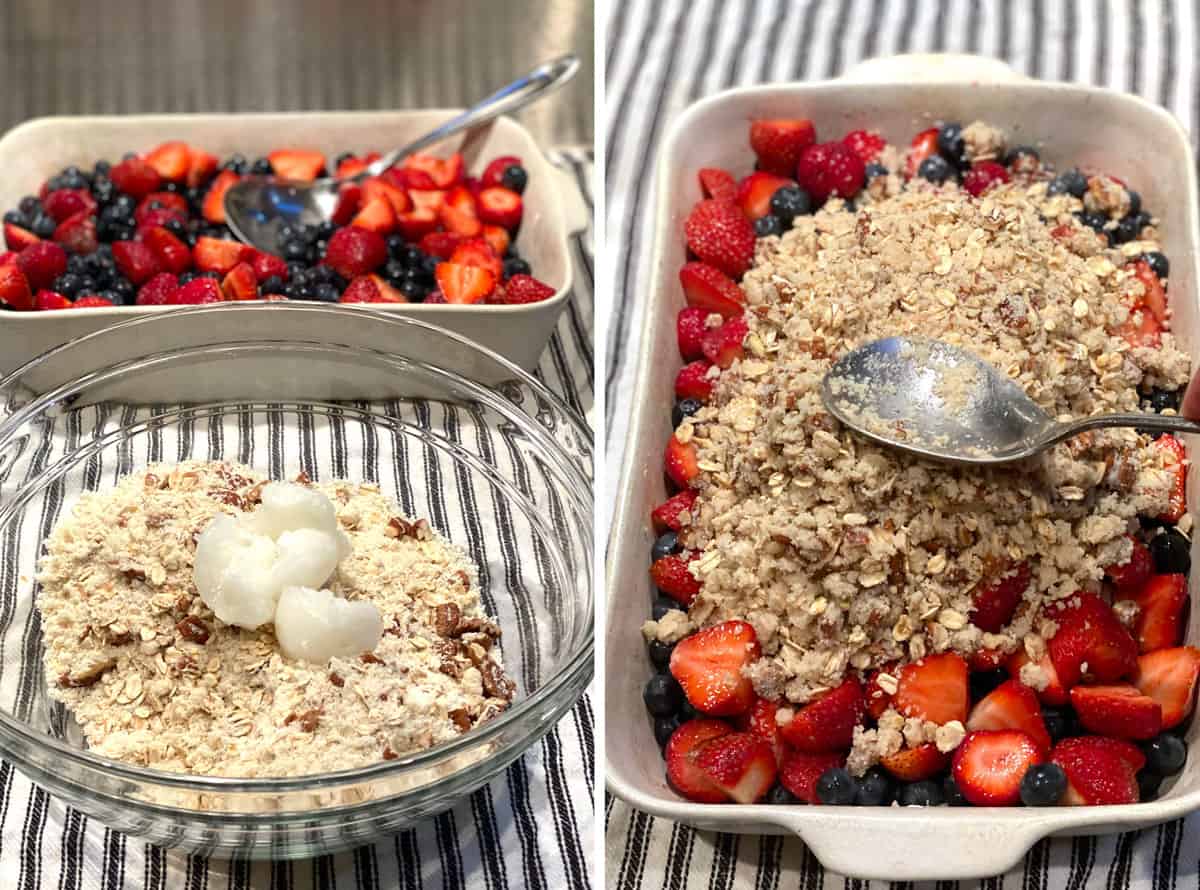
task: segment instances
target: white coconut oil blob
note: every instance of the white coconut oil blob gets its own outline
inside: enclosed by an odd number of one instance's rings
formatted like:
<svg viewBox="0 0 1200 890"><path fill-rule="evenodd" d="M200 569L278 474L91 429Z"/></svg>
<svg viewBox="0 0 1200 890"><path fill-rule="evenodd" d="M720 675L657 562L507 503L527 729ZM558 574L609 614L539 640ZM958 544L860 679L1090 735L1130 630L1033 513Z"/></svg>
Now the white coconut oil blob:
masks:
<svg viewBox="0 0 1200 890"><path fill-rule="evenodd" d="M201 598L221 621L251 630L272 621L280 588L273 579L277 563L277 546L270 538L250 532L234 517L222 513L217 515L197 540L194 567L194 580Z"/></svg>
<svg viewBox="0 0 1200 890"><path fill-rule="evenodd" d="M379 643L383 630L383 621L375 604L363 601L350 601L337 597L331 591L291 585L282 591L275 614L275 633L283 653L289 657L322 664L335 656L348 657L373 650Z"/></svg>

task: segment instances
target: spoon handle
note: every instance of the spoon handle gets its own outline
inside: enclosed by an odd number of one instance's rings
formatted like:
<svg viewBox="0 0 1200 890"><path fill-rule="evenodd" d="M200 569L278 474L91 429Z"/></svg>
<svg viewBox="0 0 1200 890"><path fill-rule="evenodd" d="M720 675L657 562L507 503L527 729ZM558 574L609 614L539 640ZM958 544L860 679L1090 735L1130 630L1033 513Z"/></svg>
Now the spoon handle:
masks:
<svg viewBox="0 0 1200 890"><path fill-rule="evenodd" d="M1149 431L1194 434L1200 434L1200 423L1180 416L1130 412L1098 415L1059 425L1048 444L1052 444L1088 430L1104 428L1125 427L1133 427Z"/></svg>
<svg viewBox="0 0 1200 890"><path fill-rule="evenodd" d="M464 130L478 126L503 114L518 110L563 85L575 75L580 65L578 57L568 54L539 66L476 104L417 140L384 156L355 175L342 181L355 181L380 174L407 157Z"/></svg>

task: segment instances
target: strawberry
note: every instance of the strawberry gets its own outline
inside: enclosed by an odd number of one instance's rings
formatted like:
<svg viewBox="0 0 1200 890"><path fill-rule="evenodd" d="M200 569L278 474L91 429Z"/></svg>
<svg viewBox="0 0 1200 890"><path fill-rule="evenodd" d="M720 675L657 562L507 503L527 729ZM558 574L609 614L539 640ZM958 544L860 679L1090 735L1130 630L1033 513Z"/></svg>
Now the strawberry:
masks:
<svg viewBox="0 0 1200 890"><path fill-rule="evenodd" d="M688 305L710 312L719 314L726 319L742 314L745 301L744 292L736 283L716 267L700 262L689 262L680 269L679 277Z"/></svg>
<svg viewBox="0 0 1200 890"><path fill-rule="evenodd" d="M1105 569L1106 574L1119 592L1131 592L1137 590L1149 579L1154 569L1152 557L1147 547L1138 539L1130 535L1126 535L1132 546L1131 556L1126 562L1116 566L1110 566Z"/></svg>
<svg viewBox="0 0 1200 890"><path fill-rule="evenodd" d="M715 716L731 716L745 712L754 704L755 696L752 684L744 674L744 668L760 656L760 649L753 627L744 621L732 620L700 630L677 643L670 658L670 672L680 684L691 705L702 713Z"/></svg>
<svg viewBox="0 0 1200 890"><path fill-rule="evenodd" d="M370 230L381 235L388 235L396 226L396 218L394 209L390 201L383 197L375 197L364 201L363 205L351 221L351 225Z"/></svg>
<svg viewBox="0 0 1200 890"><path fill-rule="evenodd" d="M708 199L698 203L689 214L684 226L687 246L700 261L710 264L732 278L738 278L749 268L754 256L755 237L753 225L738 208L725 202Z"/></svg>
<svg viewBox="0 0 1200 890"><path fill-rule="evenodd" d="M86 294L76 299L70 308L112 308L115 304L110 300L97 294Z"/></svg>
<svg viewBox="0 0 1200 890"><path fill-rule="evenodd" d="M38 243L42 240L30 231L24 228L11 223L4 223L3 227L4 231L5 241L10 251L19 252L31 245Z"/></svg>
<svg viewBox="0 0 1200 890"><path fill-rule="evenodd" d="M1037 695L1030 687L1023 685L1018 678L1009 678L977 703L971 711L965 727L969 730L996 730L1011 729L1023 732L1031 738L1044 755L1049 753L1052 743L1050 735L1045 724Z"/></svg>
<svg viewBox="0 0 1200 890"><path fill-rule="evenodd" d="M1032 574L1028 563L1022 562L1014 566L1008 566L997 576L982 580L973 591L973 608L970 614L972 623L987 632L997 633L1010 621L1030 582Z"/></svg>
<svg viewBox="0 0 1200 890"><path fill-rule="evenodd" d="M905 166L905 177L911 179L916 176L918 168L923 160L937 153L938 127L932 127L917 134L912 141L906 157Z"/></svg>
<svg viewBox="0 0 1200 890"><path fill-rule="evenodd" d="M481 187L486 188L500 185L505 170L511 166L523 166L521 159L515 156L501 156L492 160L486 167L480 179Z"/></svg>
<svg viewBox="0 0 1200 890"><path fill-rule="evenodd" d="M1003 651L993 648L981 648L968 653L967 658L969 669L973 672L988 672L1000 668L1007 658Z"/></svg>
<svg viewBox="0 0 1200 890"><path fill-rule="evenodd" d="M963 176L963 188L971 195L977 197L981 195L994 184L1010 182L1008 170L1002 165L994 161L986 160L976 162Z"/></svg>
<svg viewBox="0 0 1200 890"><path fill-rule="evenodd" d="M900 781L907 782L922 781L933 777L945 769L950 759L949 754L941 752L934 743L925 743L915 747L904 748L893 754L881 758L880 764L887 772Z"/></svg>
<svg viewBox="0 0 1200 890"><path fill-rule="evenodd" d="M1177 522L1183 515L1186 510L1186 484L1188 461L1183 443L1173 434L1165 434L1153 441L1152 446L1162 451L1163 465L1171 475L1169 502L1168 509L1157 518L1169 522Z"/></svg>
<svg viewBox="0 0 1200 890"><path fill-rule="evenodd" d="M69 308L73 305L69 299L60 293L49 290L41 290L36 293L34 304L34 308L38 310L49 310Z"/></svg>
<svg viewBox="0 0 1200 890"><path fill-rule="evenodd" d="M1135 687L1143 694L1157 701L1162 706L1162 729L1171 729L1181 724L1191 713L1194 706L1197 679L1200 674L1200 650L1190 646L1160 650L1140 656L1137 660L1137 669L1132 681Z"/></svg>
<svg viewBox="0 0 1200 890"><path fill-rule="evenodd" d="M1148 264L1143 260L1137 260L1131 263L1135 278L1143 285L1143 295L1137 305L1149 308L1156 321L1165 325L1167 313L1167 297L1161 281Z"/></svg>
<svg viewBox="0 0 1200 890"><path fill-rule="evenodd" d="M311 150L291 149L271 151L267 156L276 177L287 180L309 182L317 178L325 166L325 158L321 152Z"/></svg>
<svg viewBox="0 0 1200 890"><path fill-rule="evenodd" d="M699 472L695 446L690 443L680 443L676 437L672 436L668 443L665 453L664 465L665 471L670 479L681 489L687 488L689 483Z"/></svg>
<svg viewBox="0 0 1200 890"><path fill-rule="evenodd" d="M178 193L166 192L152 192L139 202L134 215L138 228L146 228L153 224L152 219L160 218L154 211L168 210L167 218L176 218L183 222L187 222L188 210L188 205L184 197Z"/></svg>
<svg viewBox="0 0 1200 890"><path fill-rule="evenodd" d="M706 323L708 311L698 307L688 306L681 310L677 316L676 325L677 340L681 357L686 361L696 360L703 356L702 342L708 330Z"/></svg>
<svg viewBox="0 0 1200 890"><path fill-rule="evenodd" d="M779 188L796 185L794 180L766 172L756 171L743 178L738 185L734 201L749 220L755 220L771 213L770 202L772 197Z"/></svg>
<svg viewBox="0 0 1200 890"><path fill-rule="evenodd" d="M1043 755L1035 742L1025 733L1014 730L983 730L969 733L954 754L952 771L956 784L968 802L977 806L1012 806L1020 800L1020 782L1029 768L1043 760Z"/></svg>
<svg viewBox="0 0 1200 890"><path fill-rule="evenodd" d="M378 198L386 200L396 214L405 213L412 209L413 204L407 193L387 180L379 177L373 177L364 181L362 185L362 198L365 203Z"/></svg>
<svg viewBox="0 0 1200 890"><path fill-rule="evenodd" d="M230 170L224 170L218 175L209 188L202 203L202 215L208 221L215 224L223 224L226 220L224 201L226 192L241 179L239 175Z"/></svg>
<svg viewBox="0 0 1200 890"><path fill-rule="evenodd" d="M1118 592L1117 599L1134 601L1140 607L1133 627L1133 634L1142 653L1178 646L1182 635L1184 612L1188 602L1187 577L1182 574L1150 576L1138 590Z"/></svg>
<svg viewBox="0 0 1200 890"><path fill-rule="evenodd" d="M1146 761L1137 747L1127 741L1091 736L1064 738L1054 748L1050 760L1066 772L1068 787L1060 803L1070 806L1137 803L1140 797L1136 775Z"/></svg>
<svg viewBox="0 0 1200 890"><path fill-rule="evenodd" d="M441 222L447 229L460 235L465 238L472 238L482 235L482 223L478 217L478 205L474 196L463 186L459 186L445 193L438 208L438 216ZM417 193L413 193L415 199Z"/></svg>
<svg viewBox="0 0 1200 890"><path fill-rule="evenodd" d="M812 754L804 752L791 752L786 754L780 773L780 780L784 787L798 799L813 806L820 803L816 793L816 784L822 774L828 769L844 767L846 760L845 755L840 753L826 753Z"/></svg>
<svg viewBox="0 0 1200 890"><path fill-rule="evenodd" d="M705 402L710 398L714 381L708 378L707 373L711 366L706 360L698 360L690 363L681 368L676 377L675 384L675 393L678 399L690 398Z"/></svg>
<svg viewBox="0 0 1200 890"><path fill-rule="evenodd" d="M510 231L514 231L519 227L523 213L523 203L520 193L501 187L491 187L480 192L478 198L478 215L482 222L500 226Z"/></svg>
<svg viewBox="0 0 1200 890"><path fill-rule="evenodd" d="M525 304L547 300L554 296L555 292L553 288L530 275L521 273L511 277L504 286L500 302L509 305Z"/></svg>
<svg viewBox="0 0 1200 890"><path fill-rule="evenodd" d="M187 245L168 230L161 227L151 227L142 234L142 240L153 253L162 269L178 275L192 267L192 255Z"/></svg>
<svg viewBox="0 0 1200 890"><path fill-rule="evenodd" d="M1162 721L1162 706L1153 699L1141 693L1132 685L1113 685L1109 686L1077 686L1070 691L1070 700L1082 726L1090 732L1108 737L1147 740L1160 733Z"/></svg>
<svg viewBox="0 0 1200 890"><path fill-rule="evenodd" d="M416 189L430 191L439 189L432 177L427 171L394 167L380 175L399 188L410 190Z"/></svg>
<svg viewBox="0 0 1200 890"><path fill-rule="evenodd" d="M360 173L382 156L377 152L370 152L360 157L352 156L343 158L337 165L334 176L339 179L351 177Z"/></svg>
<svg viewBox="0 0 1200 890"><path fill-rule="evenodd" d="M499 279L503 272L503 263L484 238L467 239L456 247L449 258L450 262L473 266L486 269Z"/></svg>
<svg viewBox="0 0 1200 890"><path fill-rule="evenodd" d="M845 750L850 748L855 727L861 722L865 708L865 702L861 686L854 676L848 675L840 685L816 698L796 711L792 720L781 727L780 731L784 740L795 749L812 753Z"/></svg>
<svg viewBox="0 0 1200 890"><path fill-rule="evenodd" d="M735 201L737 192L737 184L732 174L722 169L716 168L702 168L699 172L698 176L702 192L705 197L724 201Z"/></svg>
<svg viewBox="0 0 1200 890"><path fill-rule="evenodd" d="M362 187L352 182L339 186L336 202L330 216L331 221L338 227L349 225L361 207L364 192Z"/></svg>
<svg viewBox="0 0 1200 890"><path fill-rule="evenodd" d="M892 695L881 686L878 679L881 673L887 673L891 676L895 677L894 666L871 672L867 679L864 695L866 713L874 719L878 719L882 714L892 706Z"/></svg>
<svg viewBox="0 0 1200 890"><path fill-rule="evenodd" d="M67 263L67 252L57 243L44 241L28 246L17 255L16 264L24 274L31 288L35 290L48 288L52 282L66 271Z"/></svg>
<svg viewBox="0 0 1200 890"><path fill-rule="evenodd" d="M113 257L118 270L136 286L141 285L159 272L163 271L153 251L145 243L137 241L115 241L112 245Z"/></svg>
<svg viewBox="0 0 1200 890"><path fill-rule="evenodd" d="M734 720L738 729L754 734L768 744L773 752L777 764L782 764L787 749L782 740L776 717L778 706L776 702L763 698L757 698L749 711Z"/></svg>
<svg viewBox="0 0 1200 890"><path fill-rule="evenodd" d="M746 732L734 732L711 740L696 750L695 766L734 803L753 804L764 798L774 783L777 775L776 755L770 745L757 735Z"/></svg>
<svg viewBox="0 0 1200 890"><path fill-rule="evenodd" d="M240 262L231 269L221 282L221 290L225 300L236 301L257 299L259 295L257 281L252 264L246 262Z"/></svg>
<svg viewBox="0 0 1200 890"><path fill-rule="evenodd" d="M872 162L877 158L887 144L886 140L876 131L853 130L842 139L843 144L855 152L865 164Z"/></svg>
<svg viewBox="0 0 1200 890"><path fill-rule="evenodd" d="M502 227L485 223L483 227L483 238L498 257L503 257L507 252L511 244L512 239L508 231Z"/></svg>
<svg viewBox="0 0 1200 890"><path fill-rule="evenodd" d="M273 276L286 281L289 277L289 270L287 264L282 258L263 251L256 251L251 261L257 279L260 283Z"/></svg>
<svg viewBox="0 0 1200 890"><path fill-rule="evenodd" d="M707 331L702 342L702 351L708 360L722 369L730 368L734 361L744 358L743 342L748 333L748 325L743 316L737 316L725 322L720 326Z"/></svg>
<svg viewBox="0 0 1200 890"><path fill-rule="evenodd" d="M968 671L966 663L959 655L952 653L931 655L902 667L898 673L898 688L894 698L894 707L904 715L943 724L955 720L966 721L968 709Z"/></svg>
<svg viewBox="0 0 1200 890"><path fill-rule="evenodd" d="M431 232L420 239L419 246L423 253L448 261L457 248L464 240L463 236L453 232L437 231Z"/></svg>
<svg viewBox="0 0 1200 890"><path fill-rule="evenodd" d="M200 277L186 283L173 293L171 297L171 303L178 305L189 305L222 302L224 298L220 286L215 279L207 277Z"/></svg>
<svg viewBox="0 0 1200 890"><path fill-rule="evenodd" d="M757 159L759 168L768 172L783 176L793 175L802 154L816 139L815 129L811 120L803 119L765 119L752 121L748 139Z"/></svg>
<svg viewBox="0 0 1200 890"><path fill-rule="evenodd" d="M721 720L709 719L694 719L684 723L673 733L666 746L664 753L669 784L680 794L690 800L703 803L721 803L727 800L725 793L718 788L707 774L696 766L695 759L703 745L731 733L733 728Z"/></svg>
<svg viewBox="0 0 1200 890"><path fill-rule="evenodd" d="M406 170L414 170L427 173L435 188L442 189L449 189L462 183L465 175L465 165L461 154L455 153L448 158L442 159L428 154L418 153L406 158L403 165Z"/></svg>
<svg viewBox="0 0 1200 890"><path fill-rule="evenodd" d="M372 272L386 261L388 256L387 247L383 237L374 232L356 227L347 227L336 230L328 242L324 258L325 263L330 266L344 278L350 279Z"/></svg>
<svg viewBox="0 0 1200 890"><path fill-rule="evenodd" d="M1106 602L1093 593L1079 592L1071 597L1051 604L1045 614L1059 624L1056 633L1048 642L1048 651L1059 679L1064 687L1069 689L1077 685L1083 676L1085 664L1089 676L1102 683L1114 682L1132 673L1136 666L1137 644Z"/></svg>
<svg viewBox="0 0 1200 890"><path fill-rule="evenodd" d="M1035 690L1041 702L1052 707L1060 707L1068 703L1068 692L1059 679L1053 664L1048 654L1043 654L1036 664L1047 681L1045 687L1040 690ZM1006 664L1007 672L1014 678L1019 678L1021 668L1031 660L1023 648L1018 650L1010 656Z"/></svg>
<svg viewBox="0 0 1200 890"><path fill-rule="evenodd" d="M170 141L161 144L153 149L144 156L144 161L158 173L163 179L178 182L184 180L190 168L191 162L191 149L186 143L179 141Z"/></svg>
<svg viewBox="0 0 1200 890"><path fill-rule="evenodd" d="M166 272L156 275L144 284L138 291L136 299L136 305L167 305L176 302L174 298L176 293L179 289L178 278L174 275Z"/></svg>
<svg viewBox="0 0 1200 890"><path fill-rule="evenodd" d="M1161 335L1163 327L1148 308L1142 307L1134 307L1130 312L1129 316L1118 332L1132 347L1143 347L1156 348L1161 345Z"/></svg>
<svg viewBox="0 0 1200 890"><path fill-rule="evenodd" d="M14 251L6 251L0 254L0 266L8 264L15 264L18 253Z"/></svg>
<svg viewBox="0 0 1200 890"><path fill-rule="evenodd" d="M122 161L111 168L110 177L115 187L120 191L139 199L152 192L159 190L162 183L162 179L159 173L143 159L131 158Z"/></svg>
<svg viewBox="0 0 1200 890"><path fill-rule="evenodd" d="M472 304L484 301L492 294L496 287L497 277L487 270L473 266L444 262L436 265L435 276L439 288L445 296L448 302L454 304Z"/></svg>
<svg viewBox="0 0 1200 890"><path fill-rule="evenodd" d="M683 527L680 518L681 514L690 511L698 494L692 489L684 489L653 509L651 516L652 524L659 534L667 530L679 531Z"/></svg>
<svg viewBox="0 0 1200 890"><path fill-rule="evenodd" d="M223 276L239 263L252 261L255 249L243 243L227 239L219 239L201 235L197 240L192 252L196 270L216 272Z"/></svg>
<svg viewBox="0 0 1200 890"><path fill-rule="evenodd" d="M24 274L16 264L7 264L0 267L0 302L19 310L29 310L34 308L33 295Z"/></svg>
<svg viewBox="0 0 1200 890"><path fill-rule="evenodd" d="M816 203L821 203L833 194L848 199L861 190L865 180L865 165L855 151L839 142L829 142L810 146L801 155L796 171L796 176L800 184L810 195Z"/></svg>
<svg viewBox="0 0 1200 890"><path fill-rule="evenodd" d="M92 253L98 248L99 244L96 233L95 218L86 211L81 211L61 222L55 229L53 240L64 247L67 251L79 255L87 255Z"/></svg>
<svg viewBox="0 0 1200 890"><path fill-rule="evenodd" d="M338 302L347 303L358 302L381 303L408 303L407 298L400 292L379 275L372 274L359 277L351 281L341 296Z"/></svg>
<svg viewBox="0 0 1200 890"><path fill-rule="evenodd" d="M218 160L216 156L192 147L189 154L189 164L186 176L186 185L190 188L197 188L208 182L217 171Z"/></svg>
<svg viewBox="0 0 1200 890"><path fill-rule="evenodd" d="M146 229L156 227L164 227L172 221L185 222L187 216L174 210L160 207L156 207L134 215L137 222L137 231L139 235Z"/></svg>
<svg viewBox="0 0 1200 890"><path fill-rule="evenodd" d="M57 222L61 222L74 214L85 211L89 214L96 212L97 204L87 189L59 189L48 193L43 203L44 211Z"/></svg>

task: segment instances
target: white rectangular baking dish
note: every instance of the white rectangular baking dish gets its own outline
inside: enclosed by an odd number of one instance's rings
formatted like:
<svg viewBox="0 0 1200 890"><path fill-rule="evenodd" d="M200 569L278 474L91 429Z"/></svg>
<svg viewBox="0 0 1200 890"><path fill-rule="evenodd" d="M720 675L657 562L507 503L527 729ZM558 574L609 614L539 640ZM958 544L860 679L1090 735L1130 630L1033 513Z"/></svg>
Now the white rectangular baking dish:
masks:
<svg viewBox="0 0 1200 890"><path fill-rule="evenodd" d="M432 109L411 111L270 113L49 117L23 122L0 138L0 208L12 208L24 194L35 193L44 180L71 163L89 169L97 159L117 160L127 151L145 151L166 140L182 140L224 158L237 151L253 159L281 146L320 149L331 159L341 152L387 151L431 130L458 112ZM490 159L507 154L521 157L529 172L523 221L516 243L537 277L556 289L553 297L543 302L518 306L486 306L374 304L373 308L419 318L471 338L528 370L533 370L570 295L572 269L569 237L587 228L589 214L570 175L550 163L527 130L513 120L502 116L492 123L442 144L434 153L463 152L468 172L479 173ZM167 307L114 307L0 315L0 373L6 373L49 348L117 321L171 309Z"/></svg>
<svg viewBox="0 0 1200 890"><path fill-rule="evenodd" d="M937 119L989 121L1005 128L1016 141L1037 144L1047 161L1103 169L1130 182L1160 219L1171 270L1169 291L1175 327L1195 362L1200 341L1200 317L1195 296L1200 235L1194 165L1186 133L1167 112L1132 96L1082 86L1028 81L997 61L970 57L910 56L870 61L841 81L806 84L779 84L731 90L695 103L674 121L658 160L656 237L650 280L638 283L648 302L629 436L609 549L605 643L607 780L611 791L638 809L705 829L741 833L798 834L827 869L855 877L897 880L976 878L998 874L1013 866L1036 841L1049 835L1101 834L1135 829L1177 818L1200 806L1200 758L1193 754L1172 787L1157 802L1128 806L1035 809L790 807L692 804L670 791L639 691L652 670L640 632L651 598L647 569L653 536L648 513L665 495L661 471L663 448L669 436L674 371L680 364L672 320L684 303L676 272L686 258L681 222L699 195L696 171L705 165L747 171L752 161L745 136L752 118L809 116L826 139L858 127L876 129L901 146ZM1192 609L1188 640L1200 640L1200 609ZM1200 507L1197 472L1189 479L1189 503ZM1194 752L1200 735L1200 722L1188 734ZM1195 559L1190 588L1200 595Z"/></svg>

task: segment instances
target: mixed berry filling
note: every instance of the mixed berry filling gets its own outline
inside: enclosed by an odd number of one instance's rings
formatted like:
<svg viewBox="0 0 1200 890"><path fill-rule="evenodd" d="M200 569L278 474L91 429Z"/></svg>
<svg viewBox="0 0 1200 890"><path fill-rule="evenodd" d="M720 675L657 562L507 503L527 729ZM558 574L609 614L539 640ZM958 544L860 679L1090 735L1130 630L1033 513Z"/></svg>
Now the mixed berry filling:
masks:
<svg viewBox="0 0 1200 890"><path fill-rule="evenodd" d="M548 300L555 290L536 278L516 247L528 174L517 156L493 158L478 177L467 175L461 154L443 158L417 153L379 176L342 186L332 220L318 224L282 227L277 251L268 254L237 241L226 224L223 196L246 175L274 175L305 182L330 173L342 179L360 172L379 155L341 154L329 168L322 152L281 148L251 162L238 153L224 160L184 142L172 141L116 162L98 161L89 172L69 165L2 215L7 252L0 253L0 306L13 311L137 305L179 305L255 299L356 303L434 303L512 305Z"/></svg>
<svg viewBox="0 0 1200 890"><path fill-rule="evenodd" d="M1082 436L1020 466L983 470L932 464L855 437L823 409L817 383L839 355L870 338L915 332L966 345L1007 373L1053 416L1124 410L1175 412L1191 367L1171 332L1167 262L1153 215L1129 186L1103 171L1051 170L1034 146L1012 145L994 126L948 122L920 133L903 149L864 129L821 144L811 121L755 120L748 134L756 165L744 178L714 167L699 171L702 195L683 225L689 258L678 274L687 304L676 319L681 359L664 466L670 497L654 509L650 576L658 595L643 630L655 673L643 690L671 787L691 801L783 804L1038 806L1132 803L1153 799L1187 759L1183 734L1194 707L1200 650L1183 644L1193 520L1184 498L1188 459L1178 438L1132 430Z"/></svg>

